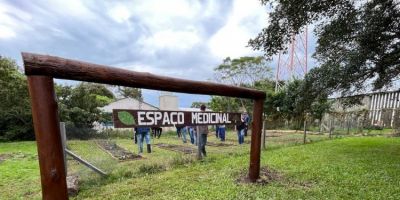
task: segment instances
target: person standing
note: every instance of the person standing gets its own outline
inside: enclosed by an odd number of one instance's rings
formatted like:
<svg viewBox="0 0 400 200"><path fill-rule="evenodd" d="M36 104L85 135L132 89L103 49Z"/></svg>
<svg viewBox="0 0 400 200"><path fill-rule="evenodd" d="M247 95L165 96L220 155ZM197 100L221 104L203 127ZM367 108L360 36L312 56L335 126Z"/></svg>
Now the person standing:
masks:
<svg viewBox="0 0 400 200"><path fill-rule="evenodd" d="M137 130L137 136L138 148L139 154L143 153L143 143L145 139L147 146L147 153L151 153L150 129L149 127L139 127L135 130Z"/></svg>
<svg viewBox="0 0 400 200"><path fill-rule="evenodd" d="M181 136L181 133L182 127L180 126L175 126L176 128L176 130L178 138L182 137Z"/></svg>
<svg viewBox="0 0 400 200"><path fill-rule="evenodd" d="M184 125L182 128L181 126L181 134L183 143L187 143L187 136L186 138L187 133L187 129Z"/></svg>
<svg viewBox="0 0 400 200"><path fill-rule="evenodd" d="M196 144L196 137L197 137L195 133L195 128L192 126L188 126L187 129L189 133L190 139L191 144Z"/></svg>
<svg viewBox="0 0 400 200"><path fill-rule="evenodd" d="M217 125L215 125L216 137L217 138L219 138L219 126Z"/></svg>
<svg viewBox="0 0 400 200"><path fill-rule="evenodd" d="M138 135L137 137L138 133L137 127L135 127L134 130L134 143L137 144L138 140L137 139Z"/></svg>
<svg viewBox="0 0 400 200"><path fill-rule="evenodd" d="M241 121L237 126L236 126L238 138L238 142L239 144L243 144L244 143L245 127L245 123L243 115L242 114Z"/></svg>
<svg viewBox="0 0 400 200"><path fill-rule="evenodd" d="M218 130L220 141L225 141L225 125L219 125L218 128L219 126L219 130Z"/></svg>
<svg viewBox="0 0 400 200"><path fill-rule="evenodd" d="M206 147L208 131L208 125L199 125L197 126L198 144L198 158L201 159L203 155L205 157L207 156L206 151ZM201 112L205 112L206 108L206 106L205 105L201 105L200 110L201 108Z"/></svg>
<svg viewBox="0 0 400 200"><path fill-rule="evenodd" d="M245 124L244 131L244 136L246 136L247 138L248 132L248 127L250 120L250 118L247 112L245 112L243 116L243 120Z"/></svg>

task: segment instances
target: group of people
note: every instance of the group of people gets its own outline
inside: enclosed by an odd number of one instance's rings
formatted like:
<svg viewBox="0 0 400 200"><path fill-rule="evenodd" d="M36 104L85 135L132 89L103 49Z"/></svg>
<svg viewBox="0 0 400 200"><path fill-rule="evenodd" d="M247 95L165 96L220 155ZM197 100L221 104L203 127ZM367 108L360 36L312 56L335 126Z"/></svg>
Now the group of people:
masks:
<svg viewBox="0 0 400 200"><path fill-rule="evenodd" d="M206 151L205 147L207 142L208 129L208 125L199 125L197 126L176 126L177 136L182 138L183 143L187 143L187 133L189 133L190 143L195 145L199 145L199 151L202 156L206 156ZM138 143L138 148L139 154L143 153L143 146L145 141L147 145L147 152L151 153L150 131L152 131L154 136L160 137L162 129L158 127L150 129L149 127L136 127L135 130L135 144ZM238 124L236 126L238 138L238 143L243 145L244 141L244 137L247 136L247 132L250 119L249 115L247 113L243 113L241 117L241 122ZM220 139L220 141L225 141L225 125L216 125L216 137ZM203 113L206 109L206 105L201 105L200 109Z"/></svg>
<svg viewBox="0 0 400 200"><path fill-rule="evenodd" d="M187 138L186 136L188 132L189 134L191 144L193 144L197 146L199 145L199 151L201 156L206 156L206 151L205 147L207 142L208 129L208 125L200 125L196 126L182 126L176 127L177 131L177 136L181 138L182 138L183 143L187 143ZM206 109L206 105L201 105L200 109L203 113Z"/></svg>
<svg viewBox="0 0 400 200"><path fill-rule="evenodd" d="M176 128L177 136L182 139L183 143L187 143L187 133L189 133L190 140L191 144L196 144L197 136L197 131L195 126L176 126Z"/></svg>

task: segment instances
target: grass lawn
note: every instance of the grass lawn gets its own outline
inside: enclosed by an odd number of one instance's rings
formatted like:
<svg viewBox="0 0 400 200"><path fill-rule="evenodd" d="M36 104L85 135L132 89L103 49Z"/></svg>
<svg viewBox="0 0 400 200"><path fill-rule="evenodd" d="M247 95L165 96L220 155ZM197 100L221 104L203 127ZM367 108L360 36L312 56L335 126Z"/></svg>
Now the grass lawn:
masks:
<svg viewBox="0 0 400 200"><path fill-rule="evenodd" d="M267 140L268 149L262 152L262 167L267 166L277 174L279 178L266 185L242 184L237 183L237 179L247 173L249 162L249 144L241 146L236 145L220 147L207 147L210 155L202 161L194 161L194 156L158 148L153 145L153 154L143 154L145 159L131 161L119 162L97 147L93 141L68 141L69 148L110 174L108 177L100 177L74 161L68 160L69 173L78 174L81 178L81 190L78 196L72 199L397 199L400 195L400 138L374 137L353 137L330 140L325 140L326 136L310 135L311 144L303 145L294 145L302 142L302 134L291 134L284 137L272 137ZM0 199L13 199L40 198L40 185L35 142L20 142L18 143L0 143L0 154L10 154L9 158L0 163ZM118 139L117 144L133 152L138 152L131 140ZM171 136L152 141L156 143L183 144L175 137ZM210 141L217 143L215 137L209 135ZM230 134L230 139L234 139L234 134ZM190 143L184 145L190 147ZM235 143L230 141L226 143Z"/></svg>
<svg viewBox="0 0 400 200"><path fill-rule="evenodd" d="M349 134L356 135L361 135L359 134L366 136L380 136L391 135L395 133L393 129L387 128L385 128L380 130L376 129L363 129L361 133L359 129L349 129ZM337 128L339 129L334 130L333 135L347 135L347 129L343 129Z"/></svg>
<svg viewBox="0 0 400 200"><path fill-rule="evenodd" d="M37 151L36 147L35 142L14 142L12 143L0 143L0 199L37 199L41 198L41 187L39 169L37 157Z"/></svg>

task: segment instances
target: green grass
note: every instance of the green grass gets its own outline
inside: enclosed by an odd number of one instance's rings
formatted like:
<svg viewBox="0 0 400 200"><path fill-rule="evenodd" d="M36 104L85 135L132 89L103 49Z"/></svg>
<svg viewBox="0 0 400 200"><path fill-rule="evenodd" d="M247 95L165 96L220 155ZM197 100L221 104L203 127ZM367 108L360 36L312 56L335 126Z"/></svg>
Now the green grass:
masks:
<svg viewBox="0 0 400 200"><path fill-rule="evenodd" d="M37 199L41 197L41 193L39 169L37 157L37 153L36 146L35 142L15 142L13 143L0 143L0 155L6 155L7 159L0 163L0 199L29 199L33 198Z"/></svg>
<svg viewBox="0 0 400 200"><path fill-rule="evenodd" d="M397 199L400 194L400 138L372 137L351 137L339 139L327 140L327 135L309 135L310 143L302 146L302 134L289 134L284 136L268 138L267 145L268 149L262 152L261 165L269 167L281 174L281 178L266 185L238 184L236 180L247 173L249 162L249 145L222 147L206 147L210 155L202 161L194 161L194 155L187 155L154 147L152 154L142 154L146 159L123 162L119 162L97 147L93 141L68 141L69 148L102 169L109 173L109 177L101 177L72 160L68 160L69 173L78 174L81 178L81 190L78 196L72 199ZM0 195L6 199L40 198L40 185L35 143L31 142L0 144L0 154L16 152L20 151L25 155L31 155L21 158L13 158L0 163ZM116 143L133 152L137 152L137 147L131 140L123 139L117 139ZM183 144L175 136L168 136L153 140L154 143L160 143ZM209 139L213 142L217 142L214 135L210 134ZM234 139L235 135L230 133L229 138ZM12 166L12 162L19 163ZM2 176L8 173L7 177Z"/></svg>
<svg viewBox="0 0 400 200"><path fill-rule="evenodd" d="M381 130L371 129L364 129L361 131L360 129L356 129L352 128L354 129L349 129L349 134L354 135L358 135L360 134L366 136L377 136L392 135L394 132L394 130L389 128L385 128ZM333 135L346 135L348 134L347 129L343 129L337 128L339 129L334 130Z"/></svg>

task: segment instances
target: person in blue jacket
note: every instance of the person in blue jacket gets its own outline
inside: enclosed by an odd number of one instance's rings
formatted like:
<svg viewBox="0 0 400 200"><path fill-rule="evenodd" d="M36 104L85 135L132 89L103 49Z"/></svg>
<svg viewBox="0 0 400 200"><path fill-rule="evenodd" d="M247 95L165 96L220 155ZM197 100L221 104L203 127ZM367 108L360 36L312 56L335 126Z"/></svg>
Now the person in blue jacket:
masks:
<svg viewBox="0 0 400 200"><path fill-rule="evenodd" d="M148 127L137 127L136 130L137 139L139 155L141 153L143 153L143 143L145 139L147 146L147 153L151 153L151 149L150 132L150 128Z"/></svg>

